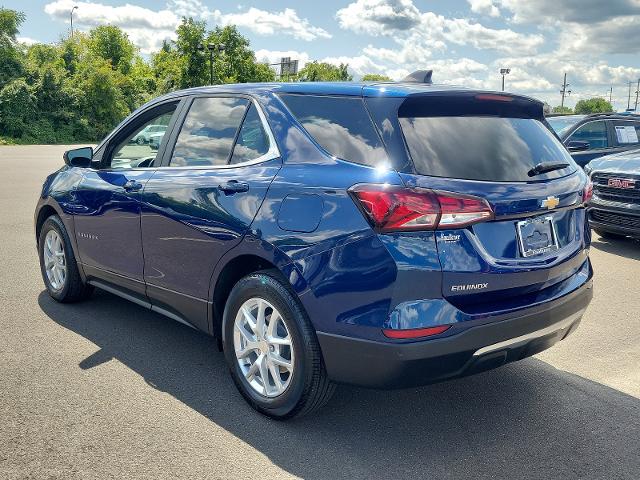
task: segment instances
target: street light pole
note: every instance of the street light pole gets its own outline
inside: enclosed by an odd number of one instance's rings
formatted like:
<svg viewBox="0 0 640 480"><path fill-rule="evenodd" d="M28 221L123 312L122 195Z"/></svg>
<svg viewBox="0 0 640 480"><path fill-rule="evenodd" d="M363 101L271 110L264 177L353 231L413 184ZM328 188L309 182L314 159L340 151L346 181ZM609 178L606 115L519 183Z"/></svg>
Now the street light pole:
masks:
<svg viewBox="0 0 640 480"><path fill-rule="evenodd" d="M500 73L502 76L502 91L505 91L505 76L510 73L510 69L508 68L502 68L500 69Z"/></svg>
<svg viewBox="0 0 640 480"><path fill-rule="evenodd" d="M207 45L201 44L198 45L198 50L203 51L206 49L209 53L210 73L210 84L213 85L214 83L214 52L222 53L225 49L225 44L221 43L220 44L208 43Z"/></svg>
<svg viewBox="0 0 640 480"><path fill-rule="evenodd" d="M636 93L635 107L634 110L637 114L638 104L638 96L640 92L640 79L638 79L637 88L635 93Z"/></svg>
<svg viewBox="0 0 640 480"><path fill-rule="evenodd" d="M73 7L70 12L70 36L72 39L73 35L73 14L74 10L78 9L78 6L73 6Z"/></svg>

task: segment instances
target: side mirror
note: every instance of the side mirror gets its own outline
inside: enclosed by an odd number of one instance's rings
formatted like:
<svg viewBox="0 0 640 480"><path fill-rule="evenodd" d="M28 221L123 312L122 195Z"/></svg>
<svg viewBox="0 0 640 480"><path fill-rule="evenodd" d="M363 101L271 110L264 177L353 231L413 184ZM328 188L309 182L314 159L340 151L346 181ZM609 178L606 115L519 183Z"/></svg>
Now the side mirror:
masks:
<svg viewBox="0 0 640 480"><path fill-rule="evenodd" d="M572 140L567 143L567 149L571 152L575 152L588 150L590 146L589 142L585 141Z"/></svg>
<svg viewBox="0 0 640 480"><path fill-rule="evenodd" d="M90 167L93 156L93 147L84 147L66 151L63 155L64 162L71 167L76 167L85 168Z"/></svg>

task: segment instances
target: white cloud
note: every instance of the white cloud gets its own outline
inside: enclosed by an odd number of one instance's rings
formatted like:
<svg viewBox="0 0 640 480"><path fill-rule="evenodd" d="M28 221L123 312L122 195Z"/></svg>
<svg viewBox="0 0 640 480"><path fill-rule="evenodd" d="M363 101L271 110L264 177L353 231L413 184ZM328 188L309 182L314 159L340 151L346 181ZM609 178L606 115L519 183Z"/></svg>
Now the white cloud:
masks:
<svg viewBox="0 0 640 480"><path fill-rule="evenodd" d="M586 24L598 23L622 16L640 15L640 2L636 0L528 0L494 0L501 6L513 13L513 21L520 23L555 23L559 21Z"/></svg>
<svg viewBox="0 0 640 480"><path fill-rule="evenodd" d="M608 0L604 2L600 0L492 0L511 12L513 23L540 25L559 31L560 38L559 45L569 53L586 56L595 53L613 53L634 54L640 52L640 0Z"/></svg>
<svg viewBox="0 0 640 480"><path fill-rule="evenodd" d="M418 25L420 21L420 13L411 0L359 0L336 12L336 16L342 28L361 33L366 33L374 35L381 34L385 32L407 30Z"/></svg>
<svg viewBox="0 0 640 480"><path fill-rule="evenodd" d="M71 8L78 5L78 9L74 11L74 27L82 29L90 28L100 25L110 24L119 26L129 37L134 44L138 46L143 53L150 53L158 49L164 40L175 38L175 29L180 20L175 13L167 9L155 11L139 6L128 4L120 6L113 6L90 2L78 2L71 0L58 0L45 5L44 9L51 17L68 22Z"/></svg>
<svg viewBox="0 0 640 480"><path fill-rule="evenodd" d="M354 75L357 79L367 73L385 73L385 67L373 61L372 59L365 55L360 55L358 56L348 56L326 57L320 61L335 65L348 64L350 73Z"/></svg>
<svg viewBox="0 0 640 480"><path fill-rule="evenodd" d="M24 44L28 46L39 43L43 43L39 41L30 37L18 37L16 38L17 42Z"/></svg>
<svg viewBox="0 0 640 480"><path fill-rule="evenodd" d="M207 20L224 25L233 24L262 35L273 35L282 34L309 41L318 38L331 38L330 34L321 28L311 25L307 19L300 19L295 10L288 8L280 12L270 12L251 7L246 12L224 14L218 10L211 11L199 0L171 0L164 9L155 10L130 4L113 6L100 3L69 0L56 0L45 5L44 9L47 14L56 19L69 23L69 14L74 5L79 7L74 12L74 27L85 30L100 25L109 24L119 26L140 49L142 53L150 53L159 49L164 40L175 40L175 30L184 16Z"/></svg>
<svg viewBox="0 0 640 480"><path fill-rule="evenodd" d="M509 29L492 29L464 18L449 18L429 11L420 12L410 0L357 0L335 14L342 28L358 33L390 36L406 50L405 44L412 44L412 48L430 51L434 49L443 50L447 43L470 46L480 49L494 50L509 54L528 54L535 53L537 49L545 40L541 35L519 33Z"/></svg>
<svg viewBox="0 0 640 480"><path fill-rule="evenodd" d="M495 5L493 0L467 0L470 6L472 12L493 17L500 17L500 12L499 8Z"/></svg>
<svg viewBox="0 0 640 480"><path fill-rule="evenodd" d="M223 24L233 24L247 29L261 35L268 35L283 34L292 36L297 39L309 41L319 38L331 38L331 35L324 29L311 25L307 19L300 19L295 10L288 8L280 12L269 12L252 7L245 12L240 13L222 14L218 11L214 12L213 19Z"/></svg>

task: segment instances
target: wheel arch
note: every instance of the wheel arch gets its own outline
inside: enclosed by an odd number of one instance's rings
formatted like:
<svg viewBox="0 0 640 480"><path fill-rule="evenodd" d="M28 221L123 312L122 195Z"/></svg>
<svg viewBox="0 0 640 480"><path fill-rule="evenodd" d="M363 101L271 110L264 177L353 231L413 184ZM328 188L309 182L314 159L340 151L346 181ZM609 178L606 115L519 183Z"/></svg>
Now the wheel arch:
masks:
<svg viewBox="0 0 640 480"><path fill-rule="evenodd" d="M38 211L36 218L35 229L36 241L38 241L42 227L47 218L53 215L61 215L54 207L49 204L44 204Z"/></svg>
<svg viewBox="0 0 640 480"><path fill-rule="evenodd" d="M222 257L212 276L210 287L210 298L211 304L209 321L211 332L216 338L220 347L223 314L226 301L234 285L242 278L257 271L271 269L278 271L281 280L298 296L307 288L306 283L289 258L273 246L265 249L262 241L257 242L252 238L243 242ZM256 243L261 244L259 248Z"/></svg>

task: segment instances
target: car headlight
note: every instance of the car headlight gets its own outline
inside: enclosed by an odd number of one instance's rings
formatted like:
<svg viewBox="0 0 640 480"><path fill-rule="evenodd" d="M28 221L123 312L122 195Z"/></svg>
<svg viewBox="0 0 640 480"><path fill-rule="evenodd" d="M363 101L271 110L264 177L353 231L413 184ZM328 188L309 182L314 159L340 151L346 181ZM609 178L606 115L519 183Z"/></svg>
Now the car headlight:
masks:
<svg viewBox="0 0 640 480"><path fill-rule="evenodd" d="M590 164L587 164L584 168L584 172L590 177L591 177L592 169L592 167L590 167Z"/></svg>

